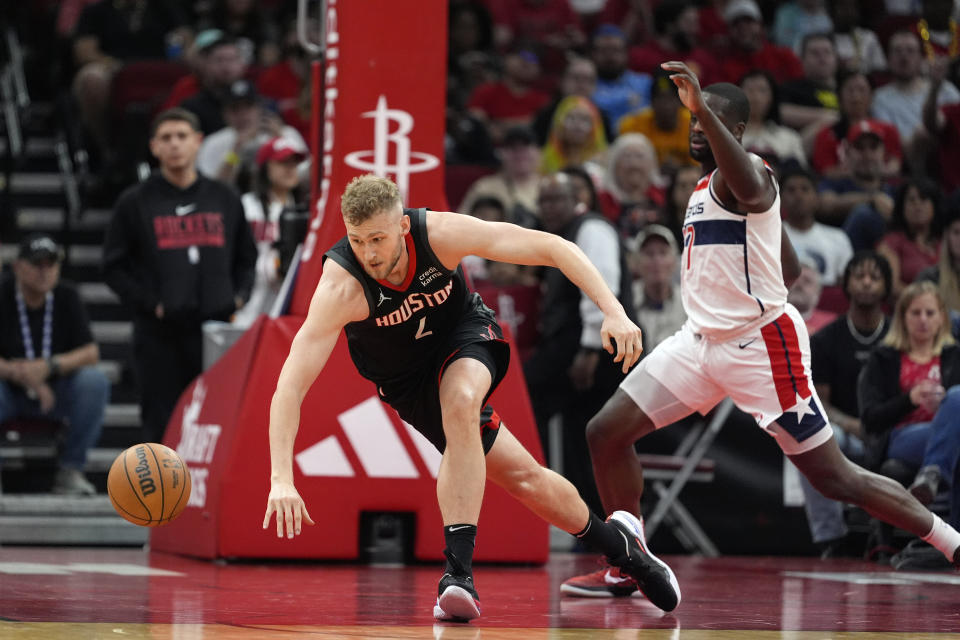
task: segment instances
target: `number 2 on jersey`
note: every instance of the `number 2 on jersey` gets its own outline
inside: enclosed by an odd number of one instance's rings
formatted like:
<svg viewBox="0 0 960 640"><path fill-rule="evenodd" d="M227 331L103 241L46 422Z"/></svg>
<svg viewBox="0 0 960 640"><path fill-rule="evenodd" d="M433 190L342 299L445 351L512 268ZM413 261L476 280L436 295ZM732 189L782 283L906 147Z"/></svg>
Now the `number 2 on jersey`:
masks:
<svg viewBox="0 0 960 640"><path fill-rule="evenodd" d="M420 339L427 336L432 335L432 330L428 331L424 331L425 325L426 317L421 317L418 329L414 339Z"/></svg>

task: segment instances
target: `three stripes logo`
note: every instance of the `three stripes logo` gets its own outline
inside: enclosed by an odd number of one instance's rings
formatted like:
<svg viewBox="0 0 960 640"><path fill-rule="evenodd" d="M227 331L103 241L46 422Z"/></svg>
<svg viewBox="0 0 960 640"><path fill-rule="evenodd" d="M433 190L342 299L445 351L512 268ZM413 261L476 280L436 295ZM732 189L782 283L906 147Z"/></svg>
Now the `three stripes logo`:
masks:
<svg viewBox="0 0 960 640"><path fill-rule="evenodd" d="M422 477L411 453L405 445L381 401L374 396L338 415L337 419L342 431L360 463L364 474L371 478L412 479ZM357 473L343 449L340 438L335 434L326 437L295 455L295 460L300 472L309 477L355 477ZM404 421L403 426L425 467L433 478L437 477L441 459L441 455L427 439Z"/></svg>

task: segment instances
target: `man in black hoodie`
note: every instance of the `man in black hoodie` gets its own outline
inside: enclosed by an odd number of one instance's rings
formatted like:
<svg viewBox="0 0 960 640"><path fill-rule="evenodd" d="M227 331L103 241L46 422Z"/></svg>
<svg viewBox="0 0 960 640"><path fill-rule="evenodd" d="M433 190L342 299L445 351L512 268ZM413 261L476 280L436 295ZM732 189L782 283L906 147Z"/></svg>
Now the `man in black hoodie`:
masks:
<svg viewBox="0 0 960 640"><path fill-rule="evenodd" d="M177 107L159 114L152 125L150 147L161 168L147 180L126 190L117 201L104 244L104 276L107 283L134 313L134 360L141 391L141 416L147 440L161 442L166 426L180 394L202 370L202 323L207 320L226 320L247 301L253 282L257 251L238 196L227 186L198 174L194 163L202 137L196 115Z"/></svg>

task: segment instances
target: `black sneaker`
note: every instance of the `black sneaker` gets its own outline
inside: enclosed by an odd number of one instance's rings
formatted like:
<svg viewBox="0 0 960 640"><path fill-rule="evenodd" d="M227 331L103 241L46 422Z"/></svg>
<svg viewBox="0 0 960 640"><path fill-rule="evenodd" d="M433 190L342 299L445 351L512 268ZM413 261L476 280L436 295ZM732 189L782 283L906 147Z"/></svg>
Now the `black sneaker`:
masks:
<svg viewBox="0 0 960 640"><path fill-rule="evenodd" d="M444 552L452 569L442 576L439 583L437 600L433 613L435 619L445 621L466 622L480 616L480 606L478 594L474 587L473 578L450 551L445 549Z"/></svg>
<svg viewBox="0 0 960 640"><path fill-rule="evenodd" d="M624 555L610 559L610 564L617 567L635 579L639 588L651 603L665 611L672 611L679 605L681 598L679 586L674 574L668 566L651 553L646 544L642 521L626 511L615 511L606 521L615 526L624 538Z"/></svg>

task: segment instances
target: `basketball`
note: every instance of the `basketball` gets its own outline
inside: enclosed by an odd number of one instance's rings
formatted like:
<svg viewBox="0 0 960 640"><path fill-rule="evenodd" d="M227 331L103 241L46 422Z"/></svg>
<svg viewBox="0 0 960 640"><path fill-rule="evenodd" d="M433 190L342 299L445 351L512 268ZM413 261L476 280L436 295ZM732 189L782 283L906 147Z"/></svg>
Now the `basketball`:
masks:
<svg viewBox="0 0 960 640"><path fill-rule="evenodd" d="M110 500L118 514L133 524L152 527L161 525L171 521L180 515L187 504L191 489L191 480L189 470L175 451L161 444L153 443L140 443L132 446L124 451L115 459L108 474L107 487Z"/></svg>

